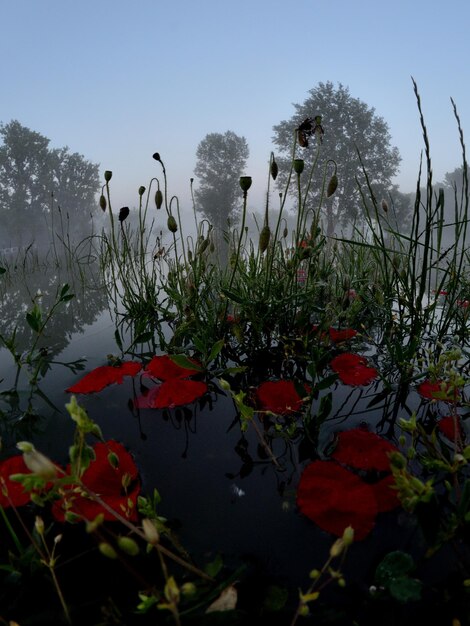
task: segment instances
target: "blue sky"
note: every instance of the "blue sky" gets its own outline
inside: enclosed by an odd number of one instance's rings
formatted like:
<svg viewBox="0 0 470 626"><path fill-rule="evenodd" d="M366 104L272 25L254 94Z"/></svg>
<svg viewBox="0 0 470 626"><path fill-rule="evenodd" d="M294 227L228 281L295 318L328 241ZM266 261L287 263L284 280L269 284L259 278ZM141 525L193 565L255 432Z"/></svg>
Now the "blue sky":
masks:
<svg viewBox="0 0 470 626"><path fill-rule="evenodd" d="M434 175L437 180L461 164L459 139L450 101L455 99L464 129L470 134L470 74L468 42L470 7L468 0L397 0L387 2L364 0L338 0L334 3L311 0L120 0L0 0L3 29L0 41L0 74L1 78L0 121L6 123L13 119L51 139L51 147L66 146L114 173L112 190L115 206L137 206L137 189L160 170L150 156L157 150L166 164L171 194L178 194L184 207L189 204L189 180L194 171L196 147L207 133L232 130L247 139L251 154L246 173L253 176L252 200L262 206L273 126L294 114L293 103L303 103L312 87L329 80L349 87L351 95L364 101L385 119L403 160L396 181L404 192L414 190L423 143L411 76L417 81L430 138Z"/></svg>

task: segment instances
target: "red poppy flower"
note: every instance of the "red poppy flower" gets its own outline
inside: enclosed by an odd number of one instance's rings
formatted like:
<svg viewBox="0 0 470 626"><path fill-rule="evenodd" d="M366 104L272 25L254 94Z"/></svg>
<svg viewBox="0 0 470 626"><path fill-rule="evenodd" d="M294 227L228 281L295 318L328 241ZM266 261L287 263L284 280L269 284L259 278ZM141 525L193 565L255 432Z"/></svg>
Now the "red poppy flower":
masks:
<svg viewBox="0 0 470 626"><path fill-rule="evenodd" d="M461 422L459 416L454 416L450 415L440 419L437 424L438 429L451 441L458 439L462 440L464 438L464 434Z"/></svg>
<svg viewBox="0 0 470 626"><path fill-rule="evenodd" d="M301 410L303 400L299 395L293 381L285 380L280 380L276 381L268 381L261 384L256 391L256 396L261 409L270 411L278 415L286 415ZM306 388L306 395L310 391Z"/></svg>
<svg viewBox="0 0 470 626"><path fill-rule="evenodd" d="M366 358L356 354L352 353L342 353L334 358L331 362L330 366L334 371L338 373L341 371L350 369L359 365L367 366L367 362Z"/></svg>
<svg viewBox="0 0 470 626"><path fill-rule="evenodd" d="M448 396L448 394L453 395L456 401L459 397L459 393L457 389L451 389L449 384L444 381L440 380L433 382L426 380L418 386L417 390L420 395L431 400L451 400L452 398Z"/></svg>
<svg viewBox="0 0 470 626"><path fill-rule="evenodd" d="M378 512L385 512L393 510L401 505L398 495L398 491L394 489L395 481L393 475L390 474L382 479L370 485L374 493L377 503Z"/></svg>
<svg viewBox="0 0 470 626"><path fill-rule="evenodd" d="M374 368L359 365L354 367L349 370L342 370L338 372L340 380L345 384L355 386L367 385L377 378L378 374L377 370Z"/></svg>
<svg viewBox="0 0 470 626"><path fill-rule="evenodd" d="M68 392L85 394L97 392L114 383L122 384L124 376L134 376L140 371L141 367L140 363L129 361L131 362L123 362L117 366L101 366L93 370L87 374L77 383L65 390Z"/></svg>
<svg viewBox="0 0 470 626"><path fill-rule="evenodd" d="M191 369L179 366L167 355L162 355L160 356L154 356L150 362L147 365L145 369L150 375L163 381L175 379L187 378L196 374L200 373L200 369ZM190 359L195 365L199 367L197 362Z"/></svg>
<svg viewBox="0 0 470 626"><path fill-rule="evenodd" d="M27 474L31 472L23 460L23 455L15 455L0 462L0 507L5 508L12 506L18 507L27 504L30 500L30 493L23 490L22 484L18 482L10 480L10 476L14 474Z"/></svg>
<svg viewBox="0 0 470 626"><path fill-rule="evenodd" d="M351 339L357 335L357 331L353 329L348 329L338 330L331 327L329 329L329 333L331 340L337 343Z"/></svg>
<svg viewBox="0 0 470 626"><path fill-rule="evenodd" d="M376 434L368 431L362 428L355 428L350 430L341 432L337 434L337 445L331 456L337 461L350 466L356 469L386 471L390 471L390 462L388 456L389 453L398 449L395 446Z"/></svg>
<svg viewBox="0 0 470 626"><path fill-rule="evenodd" d="M317 524L321 529L341 537L346 526L353 526L355 539L360 540L365 538L373 528L378 510L378 505L373 489L356 475L336 463L329 461L315 461L306 467L301 477L297 492L297 503L300 511Z"/></svg>
<svg viewBox="0 0 470 626"><path fill-rule="evenodd" d="M206 383L198 381L174 378L166 381L161 384L151 389L144 395L135 399L135 406L139 408L155 408L159 409L168 408L190 404L205 394L208 388Z"/></svg>
<svg viewBox="0 0 470 626"><path fill-rule="evenodd" d="M137 499L140 492L140 482L138 478L138 470L132 457L120 443L112 440L104 443L97 443L94 447L96 458L85 471L82 477L82 481L85 486L100 497L109 507L121 515L133 521L138 520L137 507ZM62 499L53 503L52 510L54 517L59 521L64 521L66 510L89 520L93 519L99 514L103 514L105 520L114 521L116 517L99 503L72 485L67 488ZM118 460L117 464L111 462L109 458L110 452L117 456Z"/></svg>

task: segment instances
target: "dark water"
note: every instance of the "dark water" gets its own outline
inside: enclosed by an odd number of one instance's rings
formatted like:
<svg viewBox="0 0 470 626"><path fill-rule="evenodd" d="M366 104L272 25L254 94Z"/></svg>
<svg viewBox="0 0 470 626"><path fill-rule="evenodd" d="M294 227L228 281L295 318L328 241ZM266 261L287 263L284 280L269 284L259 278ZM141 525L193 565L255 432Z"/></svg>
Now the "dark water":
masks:
<svg viewBox="0 0 470 626"><path fill-rule="evenodd" d="M125 378L123 385L113 385L97 394L78 396L78 400L101 428L105 439L115 439L123 443L133 454L141 473L144 493L151 493L155 486L163 497L158 511L176 530L182 544L200 566L220 553L228 567L235 569L242 563L255 572L256 577L291 589L308 588L310 570L323 566L334 538L299 513L296 507L295 494L300 475L308 460L303 458L296 442L274 441L273 449L282 466L280 471L259 450L257 436L251 427L244 435L235 422L236 412L230 398L213 389L210 394L212 402L201 409L198 402L184 409L135 411L131 402L138 390L138 379ZM335 432L363 424L396 442L396 417L408 417L413 409L421 411L425 420L428 410L414 393L404 405L397 405L393 393L379 397L381 385L355 389L335 383L333 389L333 410L320 430L319 445L320 454L326 450ZM420 557L422 549L414 522L400 510L378 516L376 527L365 540L353 545L345 569L346 580L366 596L374 580L374 570L384 555L393 550L403 550ZM74 426L64 407L70 396L64 390L82 377L57 364L41 383L41 390L58 411L38 399L38 415L23 425L27 434L29 425L36 447L58 462L66 464L68 446L72 443ZM105 363L107 353L117 353L113 320L108 311L97 311L91 323L83 323L75 333L67 329L62 333L69 341L56 355L56 360L66 362L82 357L86 358L85 372ZM12 371L10 356L3 349L0 353L0 376L6 386L11 383ZM12 453L15 437L3 424L4 454ZM432 583L440 578L440 565L428 568L426 575ZM452 567L452 557L445 556L446 568ZM70 315L71 329L77 321L76 316Z"/></svg>

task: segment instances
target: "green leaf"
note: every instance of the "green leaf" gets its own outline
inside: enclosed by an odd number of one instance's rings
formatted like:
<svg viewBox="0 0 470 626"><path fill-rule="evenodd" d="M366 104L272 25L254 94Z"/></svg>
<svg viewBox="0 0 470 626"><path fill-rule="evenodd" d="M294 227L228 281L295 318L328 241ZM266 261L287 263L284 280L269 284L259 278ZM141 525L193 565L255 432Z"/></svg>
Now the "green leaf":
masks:
<svg viewBox="0 0 470 626"><path fill-rule="evenodd" d="M2 267L0 267L0 275L6 273L6 269Z"/></svg>
<svg viewBox="0 0 470 626"><path fill-rule="evenodd" d="M196 363L195 363L185 355L181 354L173 354L168 357L175 363L182 368L196 370L202 372L204 371L204 368Z"/></svg>
<svg viewBox="0 0 470 626"><path fill-rule="evenodd" d="M330 392L322 397L320 401L320 405L317 414L317 419L318 423L322 423L329 415L331 411L332 407L332 393Z"/></svg>
<svg viewBox="0 0 470 626"><path fill-rule="evenodd" d="M207 574L214 579L221 570L223 566L223 560L220 554L217 554L214 560L210 562L205 565L204 570Z"/></svg>
<svg viewBox="0 0 470 626"><path fill-rule="evenodd" d="M137 336L134 340L133 344L145 343L150 341L154 338L154 333L151 331L146 331L137 335Z"/></svg>
<svg viewBox="0 0 470 626"><path fill-rule="evenodd" d="M286 588L280 587L276 585L272 585L268 587L265 598L263 603L263 607L268 611L274 612L279 611L284 608L288 598L288 592Z"/></svg>
<svg viewBox="0 0 470 626"><path fill-rule="evenodd" d="M221 291L223 295L224 295L230 300L237 303L242 304L246 301L242 298L242 297L235 293L226 289L222 289Z"/></svg>
<svg viewBox="0 0 470 626"><path fill-rule="evenodd" d="M387 554L377 568L375 575L375 579L378 584L387 587L389 586L392 580L402 577L408 573L413 569L414 565L412 557L408 554L401 551L394 551Z"/></svg>
<svg viewBox="0 0 470 626"><path fill-rule="evenodd" d="M222 339L218 341L212 346L212 348L208 358L208 363L212 362L218 355L224 346L225 343L223 339Z"/></svg>
<svg viewBox="0 0 470 626"><path fill-rule="evenodd" d="M421 596L422 584L419 580L405 576L399 577L391 581L389 588L390 593L394 598L400 602L405 603L412 601L416 601L420 600Z"/></svg>
<svg viewBox="0 0 470 626"><path fill-rule="evenodd" d="M116 328L114 335L115 340L118 347L121 351L122 353L123 349L123 345L121 337L118 328Z"/></svg>

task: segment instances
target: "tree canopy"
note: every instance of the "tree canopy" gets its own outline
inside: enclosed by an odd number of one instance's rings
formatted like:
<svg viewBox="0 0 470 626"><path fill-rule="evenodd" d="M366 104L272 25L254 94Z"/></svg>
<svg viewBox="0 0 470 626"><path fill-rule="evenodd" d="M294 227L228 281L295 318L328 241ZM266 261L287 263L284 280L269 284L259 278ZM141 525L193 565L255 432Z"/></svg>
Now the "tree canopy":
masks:
<svg viewBox="0 0 470 626"><path fill-rule="evenodd" d="M365 183L361 159L372 188L379 201L392 187L392 179L398 170L400 159L398 149L390 145L391 138L387 123L375 113L375 109L358 99L351 96L348 88L339 83L337 89L332 82L320 83L310 90L308 98L301 104L294 104L295 114L288 120L282 121L273 128L275 134L273 139L278 151L276 158L279 165L279 179L281 187L285 184L291 161L295 131L306 119L321 116L322 135L321 142L313 135L307 147L302 147L302 136L296 150L296 157L304 159L307 174L319 150L318 164L310 188L311 206L317 208L320 196L323 178L329 159L337 164L338 187L334 195L322 201L328 234L332 234L338 226L344 226L356 220L363 210L361 197L357 182ZM333 168L330 162L326 175L331 176ZM307 184L308 175L303 174L304 190Z"/></svg>
<svg viewBox="0 0 470 626"><path fill-rule="evenodd" d="M0 124L0 133L3 143L0 147L0 215L4 226L1 230L0 244L2 247L28 244L47 234L48 225L56 228L61 217L70 236L77 237L88 232L92 212L95 205L95 196L99 188L98 165L90 162L78 153L71 153L67 147L52 150L49 146L50 140L42 135L23 126L18 121L14 120L6 124Z"/></svg>
<svg viewBox="0 0 470 626"><path fill-rule="evenodd" d="M194 171L199 185L195 192L196 207L211 223L219 232L227 229L227 221L235 222L239 219L241 207L241 193L239 185L239 178L243 173L249 154L249 149L246 139L230 131L223 133L210 133L199 143L196 154L197 162Z"/></svg>

